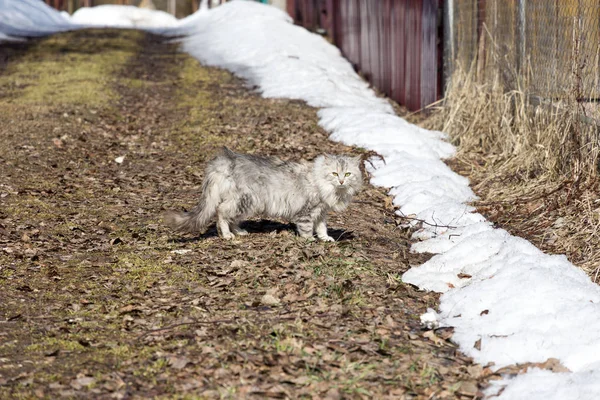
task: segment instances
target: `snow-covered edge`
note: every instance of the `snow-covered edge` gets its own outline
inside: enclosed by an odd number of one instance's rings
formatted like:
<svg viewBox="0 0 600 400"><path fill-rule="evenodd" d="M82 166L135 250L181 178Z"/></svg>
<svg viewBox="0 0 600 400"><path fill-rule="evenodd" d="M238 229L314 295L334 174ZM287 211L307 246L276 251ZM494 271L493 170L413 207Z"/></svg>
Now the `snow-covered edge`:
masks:
<svg viewBox="0 0 600 400"><path fill-rule="evenodd" d="M38 0L0 0L0 36L8 36L8 40L23 37L31 37L42 36L58 32L72 29L68 14L60 13L43 2Z"/></svg>

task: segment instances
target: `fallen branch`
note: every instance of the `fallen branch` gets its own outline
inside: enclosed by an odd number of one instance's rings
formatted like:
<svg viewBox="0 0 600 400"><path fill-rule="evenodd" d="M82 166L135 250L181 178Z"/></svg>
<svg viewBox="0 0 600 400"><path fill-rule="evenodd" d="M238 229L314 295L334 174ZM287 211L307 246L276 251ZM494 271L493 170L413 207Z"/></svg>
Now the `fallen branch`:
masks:
<svg viewBox="0 0 600 400"><path fill-rule="evenodd" d="M375 207L385 212L394 216L395 217L399 217L407 220L419 222L426 225L437 228L457 229L458 227L447 224L442 224L435 222L432 214L432 219L434 220L433 224L425 220L419 218L407 216L401 212L398 208L393 209L395 210L390 210L384 206L381 206L380 204L369 201L353 201L353 203L367 204Z"/></svg>
<svg viewBox="0 0 600 400"><path fill-rule="evenodd" d="M373 163L372 158L379 158L386 166L386 162L384 157L377 153L371 150L365 152L361 155L361 159L360 168L364 176L371 177L371 175L366 169L364 165L364 162L368 162L374 170L376 168L375 167Z"/></svg>

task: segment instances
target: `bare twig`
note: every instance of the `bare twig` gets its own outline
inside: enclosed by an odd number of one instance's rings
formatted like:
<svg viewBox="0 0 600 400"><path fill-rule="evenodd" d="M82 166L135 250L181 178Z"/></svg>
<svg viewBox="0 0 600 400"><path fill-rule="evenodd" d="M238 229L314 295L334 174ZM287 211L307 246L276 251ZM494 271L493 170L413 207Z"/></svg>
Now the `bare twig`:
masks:
<svg viewBox="0 0 600 400"><path fill-rule="evenodd" d="M447 224L442 224L435 221L433 217L434 223L433 224L425 220L419 218L407 216L401 211L397 208L390 210L385 207L373 202L367 201L354 201L354 203L367 204L375 207L385 212L394 216L395 217L399 217L407 220L419 222L432 227L439 228L455 229L458 227Z"/></svg>
<svg viewBox="0 0 600 400"><path fill-rule="evenodd" d="M375 167L371 159L374 158L378 158L382 160L385 165L386 163L385 158L379 154L371 150L364 152L361 156L361 161L360 165L361 171L365 176L370 177L371 175L366 169L364 166L364 162L368 162L374 170L376 168Z"/></svg>
<svg viewBox="0 0 600 400"><path fill-rule="evenodd" d="M432 214L432 219L434 222L433 224L423 219L407 216L403 214L400 210L397 210L397 213L399 213L400 218L412 221L415 221L431 227L438 228L457 229L457 226L453 226L448 224L443 224L436 222Z"/></svg>

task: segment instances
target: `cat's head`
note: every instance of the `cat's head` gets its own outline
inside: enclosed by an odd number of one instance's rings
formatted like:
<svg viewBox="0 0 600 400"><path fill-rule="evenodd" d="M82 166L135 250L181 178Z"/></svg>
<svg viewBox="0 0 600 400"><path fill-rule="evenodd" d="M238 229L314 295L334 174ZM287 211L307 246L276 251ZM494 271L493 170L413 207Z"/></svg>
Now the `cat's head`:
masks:
<svg viewBox="0 0 600 400"><path fill-rule="evenodd" d="M328 184L337 192L346 192L351 195L355 194L360 188L362 184L362 175L360 167L361 157L359 156L354 157L350 156L328 155L323 155L315 158L315 172L321 184Z"/></svg>

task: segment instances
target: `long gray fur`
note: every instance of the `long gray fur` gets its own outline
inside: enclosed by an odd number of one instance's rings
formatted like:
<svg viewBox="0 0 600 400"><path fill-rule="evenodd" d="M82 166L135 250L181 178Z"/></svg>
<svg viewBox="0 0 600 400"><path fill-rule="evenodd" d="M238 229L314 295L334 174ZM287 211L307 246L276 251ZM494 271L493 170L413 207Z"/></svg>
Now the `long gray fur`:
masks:
<svg viewBox="0 0 600 400"><path fill-rule="evenodd" d="M194 233L202 232L216 216L218 234L224 239L231 240L237 235L244 235L248 233L239 227L241 221L254 217L273 218L286 220L296 224L299 235L306 238L311 238L315 232L321 241L334 241L327 233L326 220L328 210L338 211L345 210L352 198L361 189L362 181L359 157L328 155L320 155L313 161L289 162L272 157L238 154L225 147L222 153L208 163L199 203L189 212L168 212L165 219L168 225L175 230Z"/></svg>

